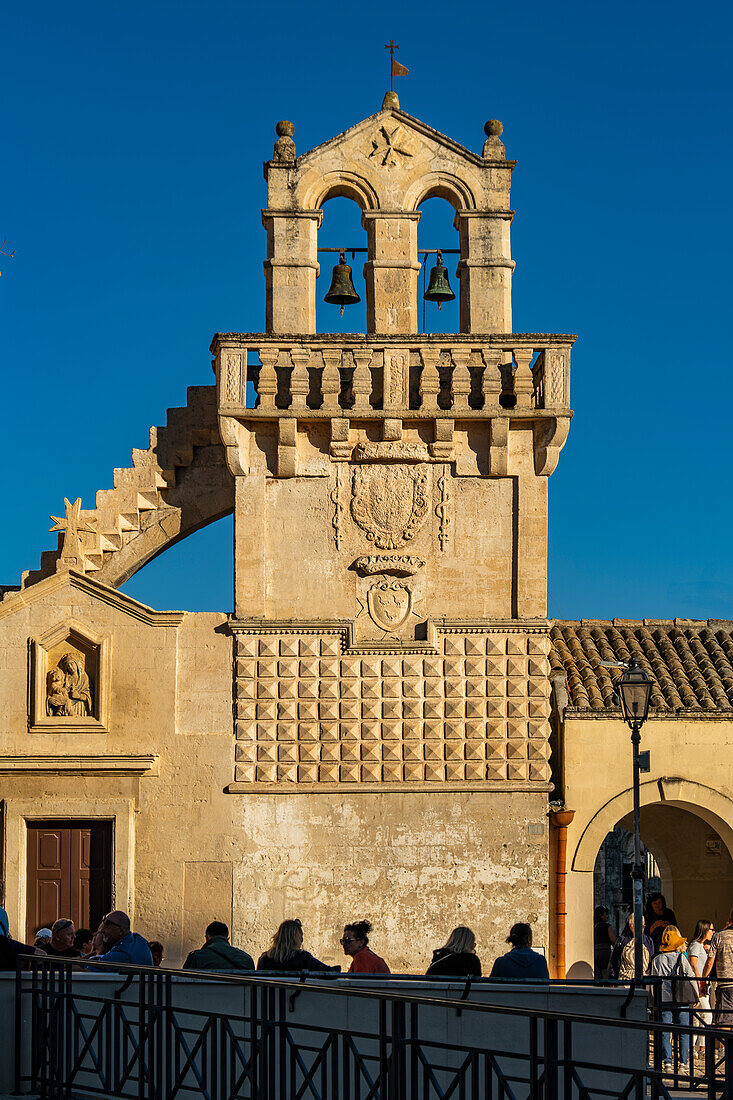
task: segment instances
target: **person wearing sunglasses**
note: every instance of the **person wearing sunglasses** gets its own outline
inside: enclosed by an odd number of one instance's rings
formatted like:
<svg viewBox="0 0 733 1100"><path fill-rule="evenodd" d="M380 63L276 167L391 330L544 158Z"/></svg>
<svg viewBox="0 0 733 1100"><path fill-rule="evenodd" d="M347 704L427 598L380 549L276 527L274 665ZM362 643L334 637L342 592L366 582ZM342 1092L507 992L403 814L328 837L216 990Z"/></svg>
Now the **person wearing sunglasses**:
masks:
<svg viewBox="0 0 733 1100"><path fill-rule="evenodd" d="M106 950L102 953L91 957L91 961L106 963L122 963L135 965L152 966L153 960L148 941L140 935L131 931L129 915L121 911L112 911L103 918L101 929L103 944Z"/></svg>
<svg viewBox="0 0 733 1100"><path fill-rule="evenodd" d="M371 950L368 946L368 934L372 929L371 923L365 920L346 925L340 942L346 955L351 956L351 963L348 974L391 974L390 969L386 961Z"/></svg>

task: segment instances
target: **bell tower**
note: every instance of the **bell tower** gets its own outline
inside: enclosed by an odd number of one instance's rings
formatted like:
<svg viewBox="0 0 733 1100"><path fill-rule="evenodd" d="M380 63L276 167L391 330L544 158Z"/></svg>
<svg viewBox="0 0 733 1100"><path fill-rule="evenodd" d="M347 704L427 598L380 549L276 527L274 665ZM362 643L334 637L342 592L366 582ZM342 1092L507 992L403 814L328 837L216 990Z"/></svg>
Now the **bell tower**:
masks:
<svg viewBox="0 0 733 1100"><path fill-rule="evenodd" d="M265 334L218 334L213 340L220 430L235 483L235 773L231 791L463 790L540 796L531 813L543 821L550 784L546 595L547 484L568 433L571 336L511 333L510 181L514 162L506 159L500 122L488 121L480 152L471 151L400 109L396 95L388 92L381 111L298 157L293 123L279 121L273 155L266 163ZM315 302L319 273L318 235L325 200L344 195L359 203L365 233L366 334L317 334ZM436 195L452 205L457 229L460 333L436 335L418 333L418 228L421 202Z"/></svg>

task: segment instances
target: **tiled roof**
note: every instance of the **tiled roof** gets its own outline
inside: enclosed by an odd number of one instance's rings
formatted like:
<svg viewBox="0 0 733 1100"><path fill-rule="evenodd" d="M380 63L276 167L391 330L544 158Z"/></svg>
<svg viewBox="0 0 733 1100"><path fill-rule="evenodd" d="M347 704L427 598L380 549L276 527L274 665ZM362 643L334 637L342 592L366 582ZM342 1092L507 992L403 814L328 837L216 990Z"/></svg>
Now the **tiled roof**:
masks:
<svg viewBox="0 0 733 1100"><path fill-rule="evenodd" d="M555 621L551 629L552 648L550 656L553 670L566 673L570 707L592 712L618 710L612 696L621 670L602 666L601 661L624 661L636 656L653 681L650 710L661 714L681 712L692 714L733 711L733 620L696 621L675 619L669 620Z"/></svg>

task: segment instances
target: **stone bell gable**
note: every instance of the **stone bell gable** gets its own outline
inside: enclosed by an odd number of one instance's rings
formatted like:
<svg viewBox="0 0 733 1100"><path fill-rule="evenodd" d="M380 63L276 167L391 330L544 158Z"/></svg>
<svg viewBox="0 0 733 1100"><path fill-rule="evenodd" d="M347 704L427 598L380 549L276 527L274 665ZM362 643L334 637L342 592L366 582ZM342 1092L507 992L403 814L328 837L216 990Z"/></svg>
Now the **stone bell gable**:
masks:
<svg viewBox="0 0 733 1100"><path fill-rule="evenodd" d="M299 157L292 122L279 122L273 158L264 165L267 184L265 285L267 334L218 334L213 340L220 431L235 484L235 668L236 792L253 786L445 788L445 784L546 795L549 788L549 640L546 613L547 483L568 433L571 335L511 334L510 161L506 161L499 122L489 121L480 155L403 112L392 93L378 113ZM314 332L319 228L325 201L343 195L360 205L366 236L367 333L343 336ZM460 242L460 334L417 334L419 205L434 195L452 204Z"/></svg>
<svg viewBox="0 0 733 1100"><path fill-rule="evenodd" d="M415 333L418 329L417 283L420 266L417 249L418 206L426 199L438 195L454 206L461 253L458 269L461 332L500 333L511 332L511 277L514 266L510 246L510 178L515 162L505 159L500 122L488 122L481 156L399 109L395 93L388 93L382 110L298 158L296 154L293 123L280 122L273 158L263 166L268 186L268 205L262 216L267 231L266 288L266 328L269 333L315 333L315 287L318 274L317 240L324 201L335 196L349 196L361 208L369 255L364 265L368 333Z"/></svg>

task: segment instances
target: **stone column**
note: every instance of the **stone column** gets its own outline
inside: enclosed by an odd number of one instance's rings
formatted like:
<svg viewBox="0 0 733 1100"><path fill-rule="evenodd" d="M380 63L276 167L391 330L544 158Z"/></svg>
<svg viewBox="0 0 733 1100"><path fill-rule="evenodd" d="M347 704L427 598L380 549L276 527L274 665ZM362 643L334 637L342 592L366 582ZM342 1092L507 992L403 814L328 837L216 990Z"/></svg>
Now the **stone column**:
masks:
<svg viewBox="0 0 733 1100"><path fill-rule="evenodd" d="M365 211L362 215L362 224L367 233L368 260L363 266L366 290L367 333L418 333L417 285L420 266L417 256L417 224L421 216L420 212L388 211Z"/></svg>
<svg viewBox="0 0 733 1100"><path fill-rule="evenodd" d="M511 258L510 237L511 211L458 211L455 217L454 224L459 233L461 256L456 272L460 282L459 302L460 310L460 331L467 333L508 333L512 332L511 291L512 273L515 265Z"/></svg>
<svg viewBox="0 0 733 1100"><path fill-rule="evenodd" d="M265 284L265 329L267 333L288 333L311 334L316 332L316 281L319 271L317 256L317 235L323 216L322 211L299 211L272 209L262 210L262 220L267 233L267 258L264 262Z"/></svg>

